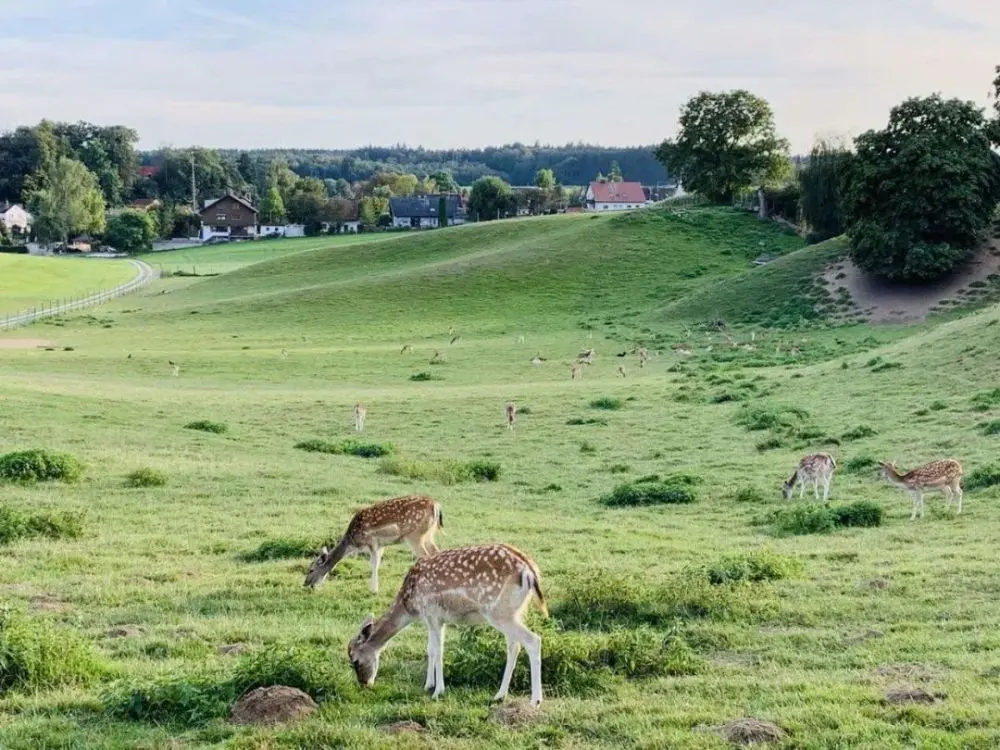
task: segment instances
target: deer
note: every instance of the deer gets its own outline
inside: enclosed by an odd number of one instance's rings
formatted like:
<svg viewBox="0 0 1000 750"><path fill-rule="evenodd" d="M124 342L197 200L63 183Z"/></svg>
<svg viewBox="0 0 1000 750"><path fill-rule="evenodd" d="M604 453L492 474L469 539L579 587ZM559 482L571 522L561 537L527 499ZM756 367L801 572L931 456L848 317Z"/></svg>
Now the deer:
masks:
<svg viewBox="0 0 1000 750"><path fill-rule="evenodd" d="M913 498L913 508L910 520L916 520L918 512L921 519L924 514L923 495L930 492L940 492L945 495L946 506L950 506L953 498L957 497L957 514L962 512L963 491L961 485L964 471L960 463L953 459L944 459L931 462L901 474L893 462L882 462L881 472L890 483L909 492Z"/></svg>
<svg viewBox="0 0 1000 750"><path fill-rule="evenodd" d="M618 365L616 371L617 376L623 378L627 378L627 368L623 365Z"/></svg>
<svg viewBox="0 0 1000 750"><path fill-rule="evenodd" d="M288 354L288 352L286 348L282 348L280 354L282 360L287 360Z"/></svg>
<svg viewBox="0 0 1000 750"><path fill-rule="evenodd" d="M648 350L644 347L639 347L636 351L639 363L640 368L644 368L645 364L651 360Z"/></svg>
<svg viewBox="0 0 1000 750"><path fill-rule="evenodd" d="M367 409L359 400L356 404L353 410L353 413L355 428L358 433L363 432L365 421L367 414Z"/></svg>
<svg viewBox="0 0 1000 750"><path fill-rule="evenodd" d="M378 573L384 547L406 541L416 558L423 558L437 553L438 549L434 541L434 534L443 527L443 516L440 505L429 496L411 495L387 500L359 510L352 518L345 533L332 551L323 546L306 574L304 586L314 590L323 582L338 563L345 558L368 551L371 559L370 591L377 594L379 587Z"/></svg>
<svg viewBox="0 0 1000 750"><path fill-rule="evenodd" d="M505 404L505 411L507 426L507 428L513 430L515 425L517 410L516 404L513 400Z"/></svg>
<svg viewBox="0 0 1000 750"><path fill-rule="evenodd" d="M168 364L172 367L172 375L175 377L179 376L180 370L179 365L173 362L168 360Z"/></svg>
<svg viewBox="0 0 1000 750"><path fill-rule="evenodd" d="M524 344L525 342L525 337L523 334L518 336L516 340L516 344Z"/></svg>
<svg viewBox="0 0 1000 750"><path fill-rule="evenodd" d="M827 503L833 474L837 467L834 457L827 453L818 453L802 457L793 475L783 484L782 493L785 500L789 500L794 492L796 485L800 488L800 500L804 495L806 485L811 482L813 486L815 500L819 500L818 486L821 481L824 487L823 502Z"/></svg>
<svg viewBox="0 0 1000 750"><path fill-rule="evenodd" d="M578 354L578 361L583 362L587 364L592 364L595 353L594 348L589 348L582 351Z"/></svg>
<svg viewBox="0 0 1000 750"><path fill-rule="evenodd" d="M412 345L408 344L404 344L400 352L401 355L406 354L412 351Z"/></svg>
<svg viewBox="0 0 1000 750"><path fill-rule="evenodd" d="M576 380L582 378L582 365L578 362L571 365L571 380Z"/></svg>
<svg viewBox="0 0 1000 750"><path fill-rule="evenodd" d="M348 656L360 685L371 688L377 675L381 652L389 641L415 620L422 620L428 629L427 668L424 689L437 699L444 693L443 660L445 628L447 624L489 624L502 633L506 640L506 665L494 701L503 701L507 694L522 645L528 653L531 683L531 706L538 706L542 703L541 664L541 637L523 625L523 616L534 598L544 616L549 616L540 585L539 568L526 554L507 544L488 544L478 546L451 549L417 560L406 576L390 608L377 620L369 613L359 632L348 644Z"/></svg>

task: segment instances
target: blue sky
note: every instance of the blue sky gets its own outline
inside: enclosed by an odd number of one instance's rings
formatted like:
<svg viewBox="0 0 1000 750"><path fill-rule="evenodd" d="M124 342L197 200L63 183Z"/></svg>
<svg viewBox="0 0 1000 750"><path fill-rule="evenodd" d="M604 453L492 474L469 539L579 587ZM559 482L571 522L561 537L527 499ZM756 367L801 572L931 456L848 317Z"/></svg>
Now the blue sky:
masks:
<svg viewBox="0 0 1000 750"><path fill-rule="evenodd" d="M564 143L577 140L618 145L653 143L674 133L679 106L697 91L747 87L772 102L779 128L797 151L806 151L817 135L850 136L885 123L889 108L908 96L939 92L985 103L994 65L1000 64L1000 10L992 0L699 0L255 0L0 0L0 130L45 118L127 124L139 130L144 148L163 145L343 147L400 143L432 147L477 146L515 141Z"/></svg>

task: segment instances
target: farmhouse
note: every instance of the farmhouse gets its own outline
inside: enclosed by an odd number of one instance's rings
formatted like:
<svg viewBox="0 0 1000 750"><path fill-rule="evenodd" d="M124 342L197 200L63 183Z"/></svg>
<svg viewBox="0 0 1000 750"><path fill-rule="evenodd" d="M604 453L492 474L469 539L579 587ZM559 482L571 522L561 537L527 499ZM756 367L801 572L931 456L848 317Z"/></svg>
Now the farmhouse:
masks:
<svg viewBox="0 0 1000 750"><path fill-rule="evenodd" d="M31 221L31 217L21 204L12 204L4 202L0 202L0 221L12 235L26 235L30 229Z"/></svg>
<svg viewBox="0 0 1000 750"><path fill-rule="evenodd" d="M331 221L322 222L323 231L330 234L351 234L361 232L361 225L358 201L338 198L334 198L329 201L332 213L336 218Z"/></svg>
<svg viewBox="0 0 1000 750"><path fill-rule="evenodd" d="M258 210L248 201L230 192L221 198L207 201L200 213L202 225L200 236L202 241L219 238L230 239L254 239L257 235L257 222Z"/></svg>
<svg viewBox="0 0 1000 750"><path fill-rule="evenodd" d="M392 226L398 228L435 228L439 226L438 211L440 195L433 194L390 198L390 212L392 219ZM460 211L460 200L458 195L445 195L447 218L448 225L465 223Z"/></svg>
<svg viewBox="0 0 1000 750"><path fill-rule="evenodd" d="M641 184L637 182L591 182L584 197L584 208L588 211L627 210L640 208L646 205L646 195Z"/></svg>

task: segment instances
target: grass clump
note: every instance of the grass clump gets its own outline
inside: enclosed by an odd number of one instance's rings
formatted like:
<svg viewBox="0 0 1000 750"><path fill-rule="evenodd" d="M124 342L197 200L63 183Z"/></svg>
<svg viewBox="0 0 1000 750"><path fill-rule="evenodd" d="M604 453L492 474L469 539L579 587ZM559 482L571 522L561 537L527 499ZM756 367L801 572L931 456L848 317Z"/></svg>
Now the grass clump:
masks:
<svg viewBox="0 0 1000 750"><path fill-rule="evenodd" d="M874 428L866 425L859 425L843 434L841 439L848 441L858 440L874 436L878 434Z"/></svg>
<svg viewBox="0 0 1000 750"><path fill-rule="evenodd" d="M966 477L964 478L963 485L966 490L973 491L990 487L1000 485L1000 466L992 465L977 468Z"/></svg>
<svg viewBox="0 0 1000 750"><path fill-rule="evenodd" d="M996 406L1000 405L1000 387L989 391L980 392L971 398L972 404L973 411L988 411Z"/></svg>
<svg viewBox="0 0 1000 750"><path fill-rule="evenodd" d="M808 418L808 412L799 408L768 405L764 404L753 404L742 407L736 415L737 424L744 427L747 431L784 430L799 428Z"/></svg>
<svg viewBox="0 0 1000 750"><path fill-rule="evenodd" d="M796 577L802 573L803 565L799 559L778 554L766 548L745 553L728 555L720 559L717 563L706 568L705 573L710 583L714 585L720 585L744 581L756 583Z"/></svg>
<svg viewBox="0 0 1000 750"><path fill-rule="evenodd" d="M597 425L604 426L608 426L608 420L601 418L571 418L565 423L570 426Z"/></svg>
<svg viewBox="0 0 1000 750"><path fill-rule="evenodd" d="M109 670L91 645L82 639L75 631L59 627L46 619L29 617L22 613L4 609L0 614L0 690L19 689L30 690L49 689L69 685L83 685L102 678Z"/></svg>
<svg viewBox="0 0 1000 750"><path fill-rule="evenodd" d="M453 460L431 461L424 461L395 456L391 456L381 459L378 471L383 474L417 480L433 480L448 485L471 481L498 481L502 472L502 466L496 462L482 461L461 462Z"/></svg>
<svg viewBox="0 0 1000 750"><path fill-rule="evenodd" d="M639 482L620 485L611 492L600 499L601 503L608 507L625 507L644 506L664 504L682 504L693 503L696 497L692 487L693 482L686 482L679 478L669 476L666 480Z"/></svg>
<svg viewBox="0 0 1000 750"><path fill-rule="evenodd" d="M187 429L217 434L225 434L228 430L228 425L224 423L207 420L198 420L186 424L183 428Z"/></svg>
<svg viewBox="0 0 1000 750"><path fill-rule="evenodd" d="M298 442L294 447L299 450L336 455L351 455L364 458L380 458L393 455L396 449L393 443L380 443L364 442L353 439L347 439L336 443L332 443L316 439Z"/></svg>
<svg viewBox="0 0 1000 750"><path fill-rule="evenodd" d="M71 455L39 449L8 453L0 457L0 480L27 483L60 480L68 483L75 482L81 476L83 468L81 463Z"/></svg>
<svg viewBox="0 0 1000 750"><path fill-rule="evenodd" d="M757 504L767 503L768 499L764 492L757 487L750 486L746 486L737 491L734 497L734 501L738 503Z"/></svg>
<svg viewBox="0 0 1000 750"><path fill-rule="evenodd" d="M298 539L272 539L264 542L252 551L240 554L238 558L241 562L256 563L278 560L310 557L314 555L319 547L314 542Z"/></svg>
<svg viewBox="0 0 1000 750"><path fill-rule="evenodd" d="M801 504L779 509L769 514L766 521L771 524L773 532L778 536L830 533L837 528L852 527L874 527L882 525L883 513L881 506L871 501L857 501L846 505L831 506L812 504Z"/></svg>
<svg viewBox="0 0 1000 750"><path fill-rule="evenodd" d="M465 467L471 478L475 481L482 482L486 481L493 482L498 481L502 472L502 468L499 463L482 460L468 462Z"/></svg>
<svg viewBox="0 0 1000 750"><path fill-rule="evenodd" d="M830 510L833 515L835 523L838 527L876 527L881 525L883 518L883 508L873 501L862 500L844 505L831 506Z"/></svg>
<svg viewBox="0 0 1000 750"><path fill-rule="evenodd" d="M995 420L982 425L982 431L985 436L992 436L1000 434L1000 420Z"/></svg>
<svg viewBox="0 0 1000 750"><path fill-rule="evenodd" d="M593 400L589 404L591 408L603 410L619 410L625 407L625 403L622 399L604 396Z"/></svg>
<svg viewBox="0 0 1000 750"><path fill-rule="evenodd" d="M83 532L82 514L66 512L26 514L9 507L0 507L0 545L12 543L21 539L42 537L52 539L79 538Z"/></svg>
<svg viewBox="0 0 1000 750"><path fill-rule="evenodd" d="M411 375L409 378L410 381L415 382L427 382L440 379L439 377L435 376L431 373L426 371L422 371Z"/></svg>
<svg viewBox="0 0 1000 750"><path fill-rule="evenodd" d="M145 467L132 472L126 476L125 481L126 486L132 488L149 488L162 487L167 484L167 476L164 472L147 467Z"/></svg>
<svg viewBox="0 0 1000 750"><path fill-rule="evenodd" d="M857 456L847 460L845 464L845 469L848 473L855 474L866 472L879 466L879 462L871 456Z"/></svg>

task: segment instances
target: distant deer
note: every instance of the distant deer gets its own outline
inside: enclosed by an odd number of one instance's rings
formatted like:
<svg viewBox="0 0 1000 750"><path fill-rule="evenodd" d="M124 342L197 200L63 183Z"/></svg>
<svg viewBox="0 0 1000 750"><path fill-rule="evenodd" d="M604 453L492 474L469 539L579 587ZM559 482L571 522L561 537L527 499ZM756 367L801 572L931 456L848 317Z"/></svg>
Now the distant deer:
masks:
<svg viewBox="0 0 1000 750"><path fill-rule="evenodd" d="M430 359L430 364L440 364L445 361L443 356L440 351L436 350L431 360Z"/></svg>
<svg viewBox="0 0 1000 750"><path fill-rule="evenodd" d="M281 351L280 355L283 360L287 360L288 354L288 352L286 348L282 348Z"/></svg>
<svg viewBox="0 0 1000 750"><path fill-rule="evenodd" d="M524 344L525 342L525 336L522 334L517 337L516 342L518 344Z"/></svg>
<svg viewBox="0 0 1000 750"><path fill-rule="evenodd" d="M355 428L358 433L363 432L367 413L367 409L359 400L356 404L353 410L353 413Z"/></svg>
<svg viewBox="0 0 1000 750"><path fill-rule="evenodd" d="M409 344L405 344L401 349L400 354L406 354L411 352L413 347Z"/></svg>
<svg viewBox="0 0 1000 750"><path fill-rule="evenodd" d="M578 362L571 365L571 380L576 380L582 378L582 365Z"/></svg>
<svg viewBox="0 0 1000 750"><path fill-rule="evenodd" d="M815 499L819 499L818 487L821 482L824 486L823 503L827 502L833 474L837 467L834 459L829 453L819 453L806 456L802 458L790 479L785 482L782 488L783 497L786 501L791 498L797 485L800 489L800 500L804 495L806 485L812 482Z"/></svg>
<svg viewBox="0 0 1000 750"><path fill-rule="evenodd" d="M513 430L515 425L517 410L516 403L513 401L505 403L505 413L507 425L507 428Z"/></svg>
<svg viewBox="0 0 1000 750"><path fill-rule="evenodd" d="M913 508L910 520L915 520L919 511L919 516L923 519L923 497L926 493L939 492L945 495L946 505L950 506L953 498L957 497L957 514L962 512L963 492L961 485L964 471L960 463L953 459L945 459L931 462L905 473L900 473L894 463L883 462L881 472L892 484L909 492L913 498Z"/></svg>
<svg viewBox="0 0 1000 750"><path fill-rule="evenodd" d="M581 351L578 356L578 361L585 363L589 365L593 363L593 359L595 355L595 350L592 348L588 348L588 349Z"/></svg>
<svg viewBox="0 0 1000 750"><path fill-rule="evenodd" d="M456 335L451 338L450 343L452 345L459 341L461 337L458 335Z"/></svg>
<svg viewBox="0 0 1000 750"><path fill-rule="evenodd" d="M636 351L639 363L640 368L644 368L645 364L650 361L651 357L648 351L645 347L639 347Z"/></svg>
<svg viewBox="0 0 1000 750"><path fill-rule="evenodd" d="M627 378L627 370L624 365L619 365L616 372L617 376L623 378Z"/></svg>
<svg viewBox="0 0 1000 750"><path fill-rule="evenodd" d="M168 361L168 363L172 369L172 375L175 377L179 376L180 369L179 365L172 361Z"/></svg>
<svg viewBox="0 0 1000 750"><path fill-rule="evenodd" d="M418 559L436 553L438 549L433 538L437 530L443 527L443 518L440 505L428 496L411 495L392 499L361 509L355 514L342 538L332 551L323 547L309 569L303 585L313 589L319 586L342 559L368 551L371 558L370 590L376 594L379 587L378 572L384 547L405 541Z"/></svg>
<svg viewBox="0 0 1000 750"><path fill-rule="evenodd" d="M548 613L540 586L540 573L536 564L524 553L507 544L490 544L446 550L419 560L410 569L391 607L377 621L371 613L365 620L359 633L348 645L348 655L360 685L371 688L377 676L381 652L389 641L415 620L422 620L428 629L427 669L424 689L437 698L444 693L443 658L445 628L447 624L490 624L505 636L507 659L500 686L493 700L501 701L506 697L522 644L528 653L531 685L531 704L536 707L542 702L541 663L541 638L523 625L523 615L534 596L546 618Z"/></svg>

